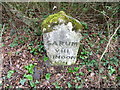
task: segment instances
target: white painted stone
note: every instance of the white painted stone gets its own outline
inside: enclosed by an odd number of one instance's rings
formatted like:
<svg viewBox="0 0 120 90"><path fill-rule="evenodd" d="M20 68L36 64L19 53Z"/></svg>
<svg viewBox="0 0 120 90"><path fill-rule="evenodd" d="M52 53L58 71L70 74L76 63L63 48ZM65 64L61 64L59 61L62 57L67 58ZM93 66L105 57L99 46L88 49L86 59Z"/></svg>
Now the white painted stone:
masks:
<svg viewBox="0 0 120 90"><path fill-rule="evenodd" d="M80 43L80 40L82 36L81 35L79 32L72 31L72 24L70 21L66 26L64 23L60 25L55 25L57 26L53 27L54 31L46 33L43 36L44 42L44 46L47 51L47 54L52 64L56 65L56 64L60 65L58 64L65 65L70 65L75 63L76 61L78 51Z"/></svg>
<svg viewBox="0 0 120 90"><path fill-rule="evenodd" d="M51 61L52 65L68 65L75 64L75 63L77 59L77 54L79 49L80 43L80 39L81 41L82 36L80 32L82 30L82 26L79 21L71 17L66 15L62 10L61 12L60 12L56 14L55 15L55 16L52 15L45 20L42 25L44 27L42 28L43 34L44 46L45 48L50 61ZM76 27L79 26L80 28ZM49 20L51 21L46 21ZM52 17L54 18L51 18ZM66 18L68 19L65 19ZM74 30L75 29L77 30Z"/></svg>

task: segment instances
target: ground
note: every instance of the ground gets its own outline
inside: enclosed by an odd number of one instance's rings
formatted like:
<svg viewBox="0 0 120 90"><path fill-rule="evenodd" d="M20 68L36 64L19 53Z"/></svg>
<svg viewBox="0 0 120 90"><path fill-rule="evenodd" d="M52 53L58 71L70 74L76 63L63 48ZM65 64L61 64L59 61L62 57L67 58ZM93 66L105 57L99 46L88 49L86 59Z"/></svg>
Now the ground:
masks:
<svg viewBox="0 0 120 90"><path fill-rule="evenodd" d="M2 43L2 51L4 59L3 60L3 66L2 77L3 81L1 85L1 87L6 88L13 88L17 87L22 88L29 88L33 87L40 88L73 88L116 88L120 87L120 71L119 52L118 31L115 35L112 40L107 51L102 59L100 60L101 55L102 55L109 40L111 36L114 32L117 27L117 24L113 23L108 22L111 26L111 30L107 30L106 28L108 28L106 23L102 16L96 12L95 11L95 15L91 14L90 15L91 10L88 14L82 14L76 13L72 16L81 21L81 20L87 23L87 29L85 29L81 32L83 36L83 39L79 42L81 43L76 64L68 66L51 66L50 64L43 45L44 44L42 36L42 34L37 32L23 23L22 24L18 18L14 18L16 20L12 20L13 18L10 18L6 12L3 12L3 24L5 25L5 29L3 33ZM50 15L47 13L43 15L39 13L39 18L44 17ZM115 22L117 23L118 17L115 18L111 20L114 20L111 22ZM15 27L11 21L10 20L14 21ZM66 4L67 3L63 3L63 5ZM39 21L42 22L42 20Z"/></svg>

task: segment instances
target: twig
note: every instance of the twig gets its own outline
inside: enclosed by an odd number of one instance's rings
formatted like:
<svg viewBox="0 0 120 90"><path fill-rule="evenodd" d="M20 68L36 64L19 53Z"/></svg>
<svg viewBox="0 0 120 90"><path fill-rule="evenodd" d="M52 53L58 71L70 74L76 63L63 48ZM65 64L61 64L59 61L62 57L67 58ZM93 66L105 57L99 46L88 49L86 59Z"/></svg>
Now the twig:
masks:
<svg viewBox="0 0 120 90"><path fill-rule="evenodd" d="M0 37L2 38L3 33L5 26L5 24L4 24L1 30L1 33Z"/></svg>
<svg viewBox="0 0 120 90"><path fill-rule="evenodd" d="M110 17L104 13L101 13L102 12L96 9L91 6L90 6L92 9L104 15L106 17L110 19Z"/></svg>
<svg viewBox="0 0 120 90"><path fill-rule="evenodd" d="M0 40L0 85L2 82L2 76L1 78L2 74L2 66L3 62L2 64L3 60L3 57L1 48L2 44L2 35L4 30L5 24L4 24L1 30L1 31L0 35L1 33Z"/></svg>
<svg viewBox="0 0 120 90"><path fill-rule="evenodd" d="M13 17L13 20L17 18L18 19L26 25L33 29L33 30L37 30L37 29L34 25L35 22L39 20L36 20L36 18L30 18L28 17L20 11L18 10L9 3L4 3L3 5L6 10L9 10L7 12L12 19ZM14 15L17 17L12 16ZM15 22L14 21L14 23L15 23Z"/></svg>
<svg viewBox="0 0 120 90"><path fill-rule="evenodd" d="M99 69L101 65L101 61L103 57L107 51L108 48L112 39L120 27L120 24L115 30L113 34L110 38L103 53L102 54L99 60ZM99 71L99 78L98 82L100 83L101 78L100 73L100 68ZM99 83L99 87L100 89L100 85Z"/></svg>
<svg viewBox="0 0 120 90"><path fill-rule="evenodd" d="M100 58L100 62L101 60L106 52L107 52L107 50L113 37L116 33L117 31L120 27L120 24L115 30L114 34L113 34L109 40L107 45L103 53Z"/></svg>

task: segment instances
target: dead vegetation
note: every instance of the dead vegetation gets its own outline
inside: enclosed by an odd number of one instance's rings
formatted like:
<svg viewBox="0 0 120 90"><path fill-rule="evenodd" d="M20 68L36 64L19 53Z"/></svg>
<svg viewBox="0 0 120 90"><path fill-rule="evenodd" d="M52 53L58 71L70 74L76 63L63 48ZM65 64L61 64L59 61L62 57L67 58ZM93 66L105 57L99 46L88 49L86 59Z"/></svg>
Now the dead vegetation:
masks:
<svg viewBox="0 0 120 90"><path fill-rule="evenodd" d="M36 2L32 2L22 3L15 2L13 3L2 3L2 27L4 30L2 36L2 52L4 59L3 64L2 77L3 81L0 86L4 88L29 88L33 87L40 88L118 88L120 85L120 67L119 57L120 59L119 52L119 42L118 38L120 33L119 29L120 29L119 25L120 21L119 12L120 8L118 3L62 3L64 2L58 3ZM83 20L86 28L82 31L83 38L81 42L81 45L79 50L78 59L75 65L67 66L51 66L46 55L46 52L43 45L44 43L42 39L42 34L40 26L43 20L49 15L57 12L63 10L68 14L82 22Z"/></svg>

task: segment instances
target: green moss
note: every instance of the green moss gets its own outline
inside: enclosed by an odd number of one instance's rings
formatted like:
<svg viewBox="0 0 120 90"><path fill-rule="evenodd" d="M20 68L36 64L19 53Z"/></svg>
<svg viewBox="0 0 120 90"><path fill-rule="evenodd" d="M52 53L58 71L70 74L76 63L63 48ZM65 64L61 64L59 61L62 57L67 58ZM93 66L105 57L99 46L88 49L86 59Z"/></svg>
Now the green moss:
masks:
<svg viewBox="0 0 120 90"><path fill-rule="evenodd" d="M44 33L53 31L52 27L56 26L54 25L63 24L61 23L68 24L66 23L71 22L73 25L73 30L77 30L76 31L84 29L83 28L83 27L81 23L75 19L67 15L66 14L64 11L61 11L55 14L51 15L50 15L44 20L41 27L42 27L42 30Z"/></svg>

